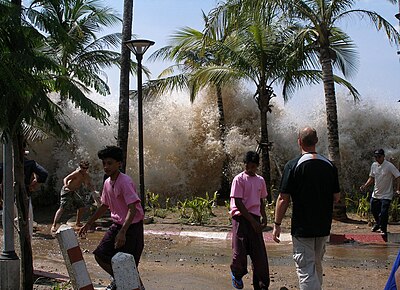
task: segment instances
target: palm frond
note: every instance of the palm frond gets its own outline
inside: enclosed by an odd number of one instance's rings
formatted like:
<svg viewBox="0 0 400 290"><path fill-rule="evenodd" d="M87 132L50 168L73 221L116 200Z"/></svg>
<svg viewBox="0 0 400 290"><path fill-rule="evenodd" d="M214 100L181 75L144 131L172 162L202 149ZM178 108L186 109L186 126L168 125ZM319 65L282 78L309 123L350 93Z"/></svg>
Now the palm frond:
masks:
<svg viewBox="0 0 400 290"><path fill-rule="evenodd" d="M64 76L57 77L55 86L56 90L60 92L60 94L70 100L74 103L76 107L80 108L83 112L99 121L105 125L109 125L109 121L108 118L110 115L108 111L102 107L98 105L88 98L83 91L88 92L88 89L84 86L69 78Z"/></svg>
<svg viewBox="0 0 400 290"><path fill-rule="evenodd" d="M146 82L143 86L143 96L150 99L162 96L168 93L166 92L188 90L188 80L187 75L183 74L179 74L168 77L160 79L150 80ZM137 91L131 91L130 95L133 98L137 98Z"/></svg>
<svg viewBox="0 0 400 290"><path fill-rule="evenodd" d="M370 21L375 27L378 31L382 29L384 30L390 42L398 46L400 43L400 34L393 25L380 15L374 11L370 11L361 9L356 9L352 10L349 10L337 15L334 19L333 22L343 19L349 16L356 16L360 19L366 19Z"/></svg>
<svg viewBox="0 0 400 290"><path fill-rule="evenodd" d="M343 86L348 89L350 93L353 97L355 101L358 101L360 97L360 95L358 91L351 83L344 79L336 75L333 75L334 79L335 83L336 83Z"/></svg>
<svg viewBox="0 0 400 290"><path fill-rule="evenodd" d="M331 32L330 43L330 48L334 55L333 62L334 66L342 72L345 77L350 77L357 72L357 68L359 63L357 48L354 42L350 38L350 37L343 32L338 28L332 28Z"/></svg>

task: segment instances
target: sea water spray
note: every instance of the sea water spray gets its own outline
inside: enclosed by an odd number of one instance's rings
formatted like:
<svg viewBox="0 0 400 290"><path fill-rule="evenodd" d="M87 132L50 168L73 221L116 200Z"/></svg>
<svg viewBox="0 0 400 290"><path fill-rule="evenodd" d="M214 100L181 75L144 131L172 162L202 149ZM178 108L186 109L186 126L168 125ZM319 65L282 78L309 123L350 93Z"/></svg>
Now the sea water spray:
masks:
<svg viewBox="0 0 400 290"><path fill-rule="evenodd" d="M211 91L202 93L193 104L165 97L144 102L144 139L145 183L146 189L167 196L179 198L218 190L220 181L225 152L230 155L230 178L242 170L242 156L248 150L255 150L259 139L260 129L259 111L251 95L248 91L230 89L223 92L226 127L225 149L221 144L218 123L218 113L215 94ZM377 106L373 101L362 101L356 104L346 95L338 93L338 103L339 125L343 178L342 189L348 192L362 184L368 176L370 166L373 160L372 152L376 148L384 148L387 153L387 159L391 160L398 166L400 151L400 129L398 125L398 108L385 104ZM111 113L111 126L104 126L70 105L65 110L66 116L75 131L73 141L64 142L49 140L34 145L34 158L47 167L56 180L55 190L59 190L64 177L76 168L81 159L89 159L91 163L90 173L97 188L101 187L103 179L102 166L96 152L106 145L116 145L117 129L117 102L107 102L102 99L102 103ZM323 100L316 100L311 109L304 111L300 108L289 110L279 102L273 100L273 111L268 116L270 140L273 144L271 151L272 181L275 188L279 187L280 175L286 162L298 154L297 136L299 128L308 125L316 128L319 136L319 143L316 150L327 156L327 137L325 107ZM138 183L137 121L135 101L133 103L130 115L130 133L128 145L127 173Z"/></svg>

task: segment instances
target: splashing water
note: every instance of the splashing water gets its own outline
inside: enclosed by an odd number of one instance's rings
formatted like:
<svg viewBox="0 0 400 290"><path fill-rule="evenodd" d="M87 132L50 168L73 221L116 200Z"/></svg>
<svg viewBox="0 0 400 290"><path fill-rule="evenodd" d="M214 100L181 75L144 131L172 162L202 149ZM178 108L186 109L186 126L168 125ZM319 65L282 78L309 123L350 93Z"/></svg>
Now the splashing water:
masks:
<svg viewBox="0 0 400 290"><path fill-rule="evenodd" d="M145 186L148 190L178 198L218 190L224 158L223 148L218 127L218 111L216 105L216 96L211 92L204 92L193 104L168 98L144 102L144 113ZM400 153L400 130L398 124L398 113L393 106L377 105L372 101L355 104L339 94L338 103L342 165L344 180L341 188L347 191L360 186L367 178L372 160L372 151L376 148L384 148L387 153L386 157L398 165ZM76 168L81 159L89 159L91 163L90 172L97 188L101 187L103 173L101 164L96 152L106 145L115 145L117 133L117 112L118 106L116 102L106 102L102 99L103 105L110 111L112 124L108 126L103 126L71 106L65 110L67 117L76 131L72 142L63 143L47 140L34 146L33 158L45 165L57 180L57 191L61 187L62 179ZM274 145L271 152L272 178L275 188L279 186L281 170L286 162L300 153L297 144L297 130L306 125L315 127L319 135L318 151L327 156L327 142L325 108L323 102L316 104L312 110L306 113L290 110L274 101L273 113L268 115L270 139ZM233 176L242 170L241 160L244 153L249 150L255 150L259 136L259 111L249 92L231 89L224 91L224 106L227 129L225 150L231 156L230 167ZM136 106L132 105L130 134L128 148L127 173L138 183L138 167Z"/></svg>

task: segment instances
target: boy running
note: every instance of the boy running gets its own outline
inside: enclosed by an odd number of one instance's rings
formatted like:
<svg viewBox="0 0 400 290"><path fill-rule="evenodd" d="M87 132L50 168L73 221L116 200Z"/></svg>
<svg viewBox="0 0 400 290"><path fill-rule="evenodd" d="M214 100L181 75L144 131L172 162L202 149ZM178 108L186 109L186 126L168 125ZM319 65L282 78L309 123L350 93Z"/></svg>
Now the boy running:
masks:
<svg viewBox="0 0 400 290"><path fill-rule="evenodd" d="M95 213L79 231L79 236L84 236L91 227L93 223L105 213L109 208L113 223L105 234L102 240L98 246L94 251L95 258L102 269L113 277L113 272L111 262L112 257L119 252L123 252L133 255L137 266L138 266L144 246L144 235L143 222L144 214L135 185L130 177L119 170L122 164L123 156L123 152L119 147L113 146L107 146L106 148L98 152L98 157L102 160L104 171L108 178L105 180L101 197L101 205ZM113 280L107 289L117 289Z"/></svg>
<svg viewBox="0 0 400 290"><path fill-rule="evenodd" d="M232 240L233 256L231 266L230 265L233 288L240 289L244 288L242 277L248 273L247 268L247 254L251 259L253 267L253 288L259 290L268 289L270 283L268 259L262 233L263 228L267 225L264 200L267 196L266 185L264 179L256 173L259 163L259 156L257 152L248 151L244 159L245 171L237 175L233 180L231 190L230 213L232 216Z"/></svg>
<svg viewBox="0 0 400 290"><path fill-rule="evenodd" d="M81 218L83 213L85 209L85 204L83 198L83 187L84 185L91 191L95 190L93 186L92 187L91 179L88 173L89 166L89 162L82 160L79 164L79 168L64 178L63 182L63 186L60 193L61 196L60 201L60 206L55 215L54 218L53 224L51 228L51 232L55 233L57 229L57 224L61 218L65 210L77 210L76 223L76 227L82 227Z"/></svg>

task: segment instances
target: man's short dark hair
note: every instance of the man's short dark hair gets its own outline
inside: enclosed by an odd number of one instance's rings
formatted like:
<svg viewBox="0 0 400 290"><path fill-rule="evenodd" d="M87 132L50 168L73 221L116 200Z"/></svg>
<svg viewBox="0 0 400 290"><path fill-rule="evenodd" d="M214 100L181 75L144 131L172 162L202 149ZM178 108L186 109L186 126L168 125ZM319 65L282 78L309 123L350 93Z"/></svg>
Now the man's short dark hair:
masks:
<svg viewBox="0 0 400 290"><path fill-rule="evenodd" d="M246 164L250 163L254 163L258 165L259 165L259 154L257 152L253 151L248 151L245 156L243 160L244 163Z"/></svg>
<svg viewBox="0 0 400 290"><path fill-rule="evenodd" d="M98 158L102 160L106 159L107 158L111 158L117 161L122 162L123 160L123 153L121 148L116 146L106 146L106 147L98 152Z"/></svg>

